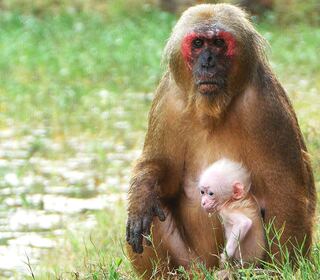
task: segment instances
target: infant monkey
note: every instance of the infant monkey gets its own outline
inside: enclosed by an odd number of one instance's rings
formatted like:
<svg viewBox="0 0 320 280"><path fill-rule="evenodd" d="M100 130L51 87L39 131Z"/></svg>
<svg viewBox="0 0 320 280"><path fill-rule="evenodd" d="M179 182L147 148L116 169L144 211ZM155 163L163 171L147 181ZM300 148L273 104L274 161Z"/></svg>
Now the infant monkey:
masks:
<svg viewBox="0 0 320 280"><path fill-rule="evenodd" d="M265 240L263 227L260 215L260 208L255 198L249 191L251 183L250 174L245 167L238 163L224 158L215 162L204 171L200 177L199 186L201 194L201 205L209 213L217 211L222 220L225 233L226 244L224 251L220 256L221 264L225 263L227 259L232 258L238 261L242 264L247 263L256 263L263 258L265 245Z"/></svg>

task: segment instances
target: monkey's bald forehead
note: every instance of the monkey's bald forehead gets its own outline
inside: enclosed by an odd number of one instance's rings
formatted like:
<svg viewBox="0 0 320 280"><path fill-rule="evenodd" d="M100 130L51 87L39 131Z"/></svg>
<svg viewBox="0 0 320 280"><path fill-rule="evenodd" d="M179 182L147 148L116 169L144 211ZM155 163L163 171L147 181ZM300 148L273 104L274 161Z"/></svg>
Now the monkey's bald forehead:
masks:
<svg viewBox="0 0 320 280"><path fill-rule="evenodd" d="M221 22L225 22L229 23L234 21L235 22L243 21L247 17L246 13L242 10L232 5L226 4L201 4L203 5L198 5L191 7L184 12L181 18L183 20L194 23L196 20L199 24L199 21L204 22L208 21L210 22L214 21Z"/></svg>
<svg viewBox="0 0 320 280"><path fill-rule="evenodd" d="M232 33L230 32L232 31L222 25L218 23L206 22L205 23L201 23L196 25L192 30L197 33L204 33L211 32L216 33L220 31L224 31Z"/></svg>

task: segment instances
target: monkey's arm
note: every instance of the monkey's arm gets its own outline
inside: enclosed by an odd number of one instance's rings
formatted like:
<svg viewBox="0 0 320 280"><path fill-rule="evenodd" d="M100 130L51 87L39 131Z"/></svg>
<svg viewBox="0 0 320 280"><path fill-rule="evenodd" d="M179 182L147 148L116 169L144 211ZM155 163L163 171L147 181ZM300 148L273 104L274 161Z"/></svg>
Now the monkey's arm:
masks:
<svg viewBox="0 0 320 280"><path fill-rule="evenodd" d="M293 253L294 247L299 247L304 244L304 252L308 252L312 239L312 228L316 202L316 194L310 161L306 156L306 148L295 115L287 98L283 90L278 88L278 92L271 93L263 92L259 96L260 104L256 104L256 108L260 108L260 115L250 127L252 128L250 146L255 148L256 153L247 153L248 157L247 164L248 168L252 171L253 186L252 191L258 199L260 206L264 209L265 215L264 221L268 226L271 222L276 230L280 231L282 226L285 226L280 242L288 247L290 253ZM278 249L275 241L271 251L276 252Z"/></svg>
<svg viewBox="0 0 320 280"><path fill-rule="evenodd" d="M236 250L242 241L245 237L252 226L252 220L250 219L245 215L238 212L231 212L226 215L225 219L223 219L224 223L226 226L225 227L226 232L230 232L230 233L227 238L226 242L225 251L226 252L221 255L221 262L225 262L227 258L231 258L233 257ZM232 227L230 228L226 228L227 227ZM240 249L241 251L241 246Z"/></svg>
<svg viewBox="0 0 320 280"><path fill-rule="evenodd" d="M143 245L142 247L143 236L150 234L150 228L154 216L158 216L161 222L165 220L165 215L161 208L161 203L167 199L173 198L178 191L183 169L184 155L185 147L181 131L182 127L180 120L180 112L175 103L179 101L173 92L170 92L167 85L167 77L164 77L153 102L149 117L149 124L142 155L134 168L129 191L129 198L128 217L126 238L135 253L143 253Z"/></svg>
<svg viewBox="0 0 320 280"><path fill-rule="evenodd" d="M142 242L143 236L148 236L150 233L150 229L153 217L157 215L160 221L165 221L165 215L160 206L159 196L155 190L159 181L160 181L163 175L164 167L156 160L153 161L141 160L136 166L134 170L134 175L131 180L129 192L128 220L126 230L126 240L131 245L134 252L139 253L143 252Z"/></svg>

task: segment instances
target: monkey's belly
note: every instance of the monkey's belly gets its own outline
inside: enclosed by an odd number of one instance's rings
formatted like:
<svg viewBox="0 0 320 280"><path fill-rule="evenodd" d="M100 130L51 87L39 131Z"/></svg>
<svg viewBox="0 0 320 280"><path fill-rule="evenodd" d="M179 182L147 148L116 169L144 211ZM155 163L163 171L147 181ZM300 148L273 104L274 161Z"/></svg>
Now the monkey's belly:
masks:
<svg viewBox="0 0 320 280"><path fill-rule="evenodd" d="M218 255L219 257L219 248L222 248L223 244L223 236L221 224L216 214L209 216L200 206L200 200L196 199L190 200L187 196L182 196L179 202L179 220L181 221L183 230L184 237L187 241L190 247L191 251L193 251L198 261L203 261L208 267L217 266L219 262Z"/></svg>

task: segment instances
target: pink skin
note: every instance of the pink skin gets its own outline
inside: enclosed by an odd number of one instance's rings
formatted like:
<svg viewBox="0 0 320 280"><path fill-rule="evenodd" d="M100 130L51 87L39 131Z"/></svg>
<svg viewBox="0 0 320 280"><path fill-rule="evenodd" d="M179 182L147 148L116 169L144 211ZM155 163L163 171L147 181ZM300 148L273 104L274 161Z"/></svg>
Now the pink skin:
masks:
<svg viewBox="0 0 320 280"><path fill-rule="evenodd" d="M219 196L219 191L213 187L211 186L200 187L201 199L201 205L206 212L211 213L217 211L219 211L222 206L226 203L243 198L244 194L244 186L240 183L235 181L232 185L232 192L229 198L223 201Z"/></svg>
<svg viewBox="0 0 320 280"><path fill-rule="evenodd" d="M200 33L192 32L187 34L182 41L181 50L183 57L187 64L189 69L192 70L193 60L193 56L197 57L201 49L192 50L192 43L196 38L204 39L205 41L204 47L208 47L213 39L222 39L226 43L227 49L225 53L226 57L233 57L235 54L236 42L232 34L228 32L218 29L213 30L215 31L208 31L204 33ZM217 53L221 50L217 49L215 50Z"/></svg>
<svg viewBox="0 0 320 280"><path fill-rule="evenodd" d="M215 195L210 189L210 187L201 187L201 204L204 209L205 210L209 213L215 212L218 205L218 201Z"/></svg>
<svg viewBox="0 0 320 280"><path fill-rule="evenodd" d="M217 212L221 220L224 230L226 242L225 248L220 256L220 263L222 267L229 258L235 258L241 261L241 249L245 253L250 253L250 245L243 242L249 231L252 228L253 220L246 215L247 211L242 211L241 207L246 208L246 203L242 204L239 200L244 199L248 192L250 187L250 185L245 188L245 184L250 184L248 175L246 170L237 164L234 167L234 164L223 159L220 163L218 162L207 168L200 176L198 186L201 196L201 206L206 212L211 213ZM232 207L233 203L237 203L238 207L234 208ZM249 245L249 249L245 247ZM234 174L228 174L234 172Z"/></svg>
<svg viewBox="0 0 320 280"><path fill-rule="evenodd" d="M245 194L244 185L238 182L234 182L231 187L232 191L229 196L224 199L221 196L221 189L214 186L206 186L200 187L201 199L201 205L206 212L210 213L218 211L223 221L226 237L226 244L224 252L220 256L220 260L222 266L229 258L233 257L239 245L244 239L248 232L252 226L252 220L245 215L240 212L233 212L224 207L228 203L232 203L232 201L238 200L244 197ZM230 188L230 186L225 186L223 187Z"/></svg>

